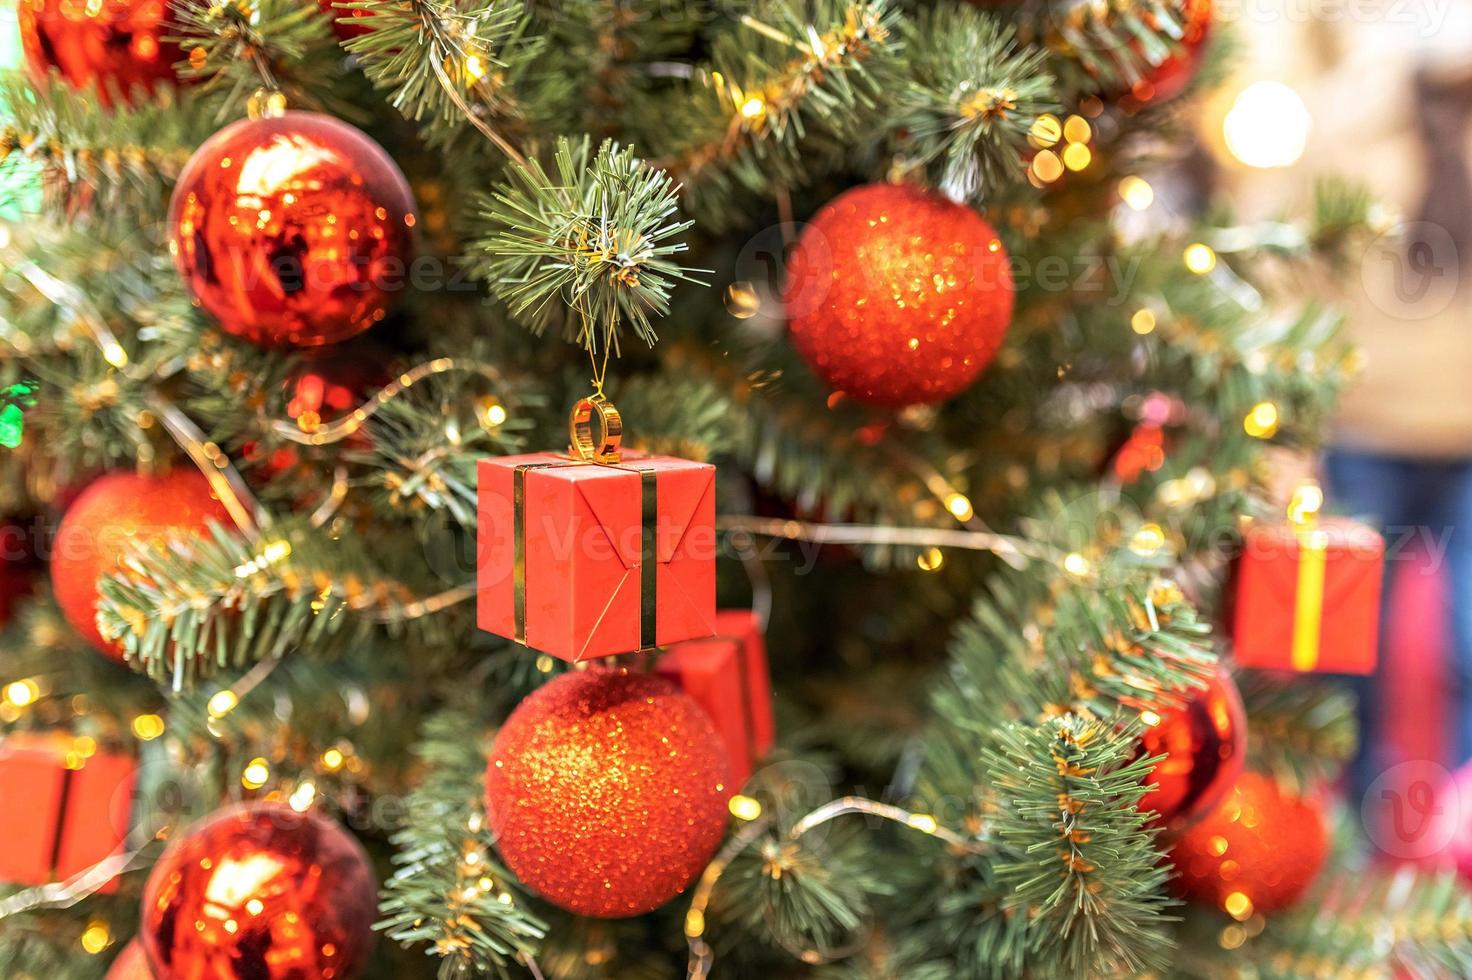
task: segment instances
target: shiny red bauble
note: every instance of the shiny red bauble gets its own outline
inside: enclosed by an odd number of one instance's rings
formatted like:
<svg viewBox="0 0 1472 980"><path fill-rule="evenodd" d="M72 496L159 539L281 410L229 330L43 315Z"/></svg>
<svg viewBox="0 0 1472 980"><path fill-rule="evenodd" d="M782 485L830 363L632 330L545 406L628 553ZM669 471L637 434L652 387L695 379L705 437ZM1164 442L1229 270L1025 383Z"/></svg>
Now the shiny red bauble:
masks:
<svg viewBox="0 0 1472 980"><path fill-rule="evenodd" d="M182 531L204 531L211 520L228 525L229 514L214 496L206 479L195 470L180 468L161 478L127 473L108 474L94 481L68 508L58 528L50 564L51 578L56 600L66 620L98 649L114 659L123 660L121 644L106 641L97 630L96 617L99 579L120 569L135 545Z"/></svg>
<svg viewBox="0 0 1472 980"><path fill-rule="evenodd" d="M347 41L367 33L369 28L360 24L348 22L345 17L357 22L373 15L368 11L334 6L334 0L318 0L319 7L331 17L333 30L340 40Z"/></svg>
<svg viewBox="0 0 1472 980"><path fill-rule="evenodd" d="M194 297L225 331L263 346L317 346L341 341L368 329L387 315L397 295L407 287L415 215L413 197L403 174L385 151L364 133L332 117L306 112L287 112L283 116L239 121L216 133L194 153L175 186L169 217L172 249L178 269Z"/></svg>
<svg viewBox="0 0 1472 980"><path fill-rule="evenodd" d="M110 106L114 90L126 96L136 87L152 92L158 85L177 82L172 65L184 58L181 49L163 39L174 32L170 24L170 6L167 0L20 0L17 11L22 43L30 71L39 81L55 69L73 88L94 90L102 106Z"/></svg>
<svg viewBox="0 0 1472 980"><path fill-rule="evenodd" d="M1329 855L1330 837L1322 802L1315 796L1298 796L1280 787L1272 777L1252 772L1244 773L1220 806L1178 840L1168 855L1177 872L1176 888L1188 898L1218 907L1239 920L1284 908L1300 898L1319 873Z"/></svg>
<svg viewBox="0 0 1472 980"><path fill-rule="evenodd" d="M136 939L127 944L112 963L106 976L106 980L156 980L147 963L146 958L141 942Z"/></svg>
<svg viewBox="0 0 1472 980"><path fill-rule="evenodd" d="M595 669L561 675L528 697L509 717L492 746L487 777L488 817L505 864L520 880L550 902L577 915L605 918L634 916L656 909L682 892L704 869L720 844L727 822L726 804L731 786L728 758L711 722L696 702L665 679L610 669Z"/></svg>
<svg viewBox="0 0 1472 980"><path fill-rule="evenodd" d="M1199 66L1201 55L1209 36L1214 14L1213 0L1183 0L1180 15L1182 23L1182 35L1173 52L1157 64L1146 68L1141 79L1130 88L1129 96L1140 103L1165 102L1183 93L1194 77Z"/></svg>
<svg viewBox="0 0 1472 980"><path fill-rule="evenodd" d="M991 226L972 209L916 187L874 184L847 191L821 209L802 233L789 261L783 297L794 347L827 385L865 403L894 408L943 401L965 389L994 357L1010 323L1015 293L1008 255Z"/></svg>
<svg viewBox="0 0 1472 980"><path fill-rule="evenodd" d="M1157 821L1169 835L1177 835L1199 821L1217 806L1236 783L1244 767L1247 745L1247 725L1244 708L1234 681L1225 670L1218 670L1204 690L1193 692L1189 701L1182 706L1146 715L1146 721L1154 720L1141 737L1141 754L1148 756L1164 756L1147 781L1155 785L1140 801L1139 808L1157 813Z"/></svg>
<svg viewBox="0 0 1472 980"><path fill-rule="evenodd" d="M166 849L149 876L143 895L139 936L156 980L234 980L352 980L367 966L373 941L377 885L368 857L356 840L332 820L277 804L257 803L228 807L189 829Z"/></svg>

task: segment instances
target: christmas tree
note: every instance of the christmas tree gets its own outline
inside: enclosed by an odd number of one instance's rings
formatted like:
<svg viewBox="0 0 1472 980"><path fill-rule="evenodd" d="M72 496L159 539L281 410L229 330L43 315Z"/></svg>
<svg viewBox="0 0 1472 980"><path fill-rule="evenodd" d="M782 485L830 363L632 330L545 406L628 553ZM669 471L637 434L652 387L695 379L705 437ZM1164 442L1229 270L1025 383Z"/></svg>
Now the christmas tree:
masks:
<svg viewBox="0 0 1472 980"><path fill-rule="evenodd" d="M1472 900L1453 876L1378 866L1350 823L1334 838L1333 780L1354 746L1350 700L1329 675L1372 665L1382 543L1307 484L1274 494L1274 459L1314 448L1354 363L1335 313L1299 283L1344 270L1376 227L1367 194L1328 184L1302 213L1269 226L1165 213L1149 180L1184 146L1193 94L1212 83L1227 48L1209 2L778 0L731 4L614 0L22 0L22 50L0 87L0 510L6 559L0 581L0 973L7 977L641 977L1464 976L1472 972Z"/></svg>

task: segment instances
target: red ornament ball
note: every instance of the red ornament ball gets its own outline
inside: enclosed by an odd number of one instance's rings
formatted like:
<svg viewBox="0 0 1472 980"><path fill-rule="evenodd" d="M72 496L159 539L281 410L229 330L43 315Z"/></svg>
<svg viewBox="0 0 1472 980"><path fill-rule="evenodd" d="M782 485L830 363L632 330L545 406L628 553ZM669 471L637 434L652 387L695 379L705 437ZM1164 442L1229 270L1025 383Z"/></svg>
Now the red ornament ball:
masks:
<svg viewBox="0 0 1472 980"><path fill-rule="evenodd" d="M99 597L98 582L101 577L117 570L136 544L184 531L204 531L210 520L229 525L229 514L214 496L206 479L196 470L181 468L159 478L118 472L98 478L71 504L58 528L50 566L53 589L57 603L67 621L99 650L119 662L124 658L121 644L105 640L96 627L96 608Z"/></svg>
<svg viewBox="0 0 1472 980"><path fill-rule="evenodd" d="M103 107L111 106L114 89L125 96L137 86L152 92L160 85L178 82L172 66L184 58L181 48L163 39L173 32L166 0L21 0L17 10L23 48L31 73L39 82L55 69L74 89L93 89Z"/></svg>
<svg viewBox="0 0 1472 980"><path fill-rule="evenodd" d="M830 387L867 403L894 408L943 401L965 389L994 357L1010 323L1015 293L1008 254L991 226L972 209L916 187L875 184L851 189L823 207L804 230L791 257L783 296L794 347Z"/></svg>
<svg viewBox="0 0 1472 980"><path fill-rule="evenodd" d="M111 965L105 980L156 980L148 965L143 947L139 940L135 939L127 944Z"/></svg>
<svg viewBox="0 0 1472 980"><path fill-rule="evenodd" d="M214 135L194 153L176 184L170 208L171 247L180 273L197 302L228 332L263 346L316 346L338 342L365 331L387 315L398 292L406 287L416 217L412 194L401 171L385 151L361 131L334 118L316 113L288 112L279 117L237 121Z"/></svg>
<svg viewBox="0 0 1472 980"><path fill-rule="evenodd" d="M343 18L349 18L356 21L372 16L371 12L364 10L338 7L334 5L334 0L318 0L319 7L332 18L333 30L340 40L347 41L367 33L369 29L361 24L348 22Z"/></svg>
<svg viewBox="0 0 1472 980"><path fill-rule="evenodd" d="M1169 856L1177 871L1176 887L1190 899L1217 906L1240 921L1257 912L1267 913L1287 907L1300 898L1320 871L1328 855L1330 839L1322 804L1316 796L1299 797L1282 789L1271 776L1246 771L1222 804L1176 842Z"/></svg>
<svg viewBox="0 0 1472 980"><path fill-rule="evenodd" d="M1158 63L1146 69L1142 78L1133 85L1128 94L1139 103L1162 102L1173 99L1183 93L1194 77L1199 66L1202 52L1209 37L1214 13L1212 0L1183 0L1180 12L1182 35L1171 54Z"/></svg>
<svg viewBox="0 0 1472 980"><path fill-rule="evenodd" d="M488 819L507 867L546 900L577 915L615 919L642 914L662 906L686 888L704 870L721 842L727 823L730 770L725 750L710 720L694 700L664 679L605 668L563 674L528 697L510 716L492 746L487 778Z"/></svg>
<svg viewBox="0 0 1472 980"><path fill-rule="evenodd" d="M1141 754L1147 756L1165 756L1147 780L1155 785L1141 800L1138 809L1157 813L1157 821L1169 835L1178 835L1214 810L1237 781L1245 763L1247 728L1244 708L1234 681L1225 670L1218 670L1204 690L1194 692L1187 704L1146 716L1159 718L1141 737Z"/></svg>
<svg viewBox="0 0 1472 980"><path fill-rule="evenodd" d="M278 804L254 803L225 808L195 826L169 846L151 872L143 894L140 935L155 980L200 980L204 978L251 978L257 980L352 980L367 966L373 942L377 884L367 855L351 835L327 818Z"/></svg>

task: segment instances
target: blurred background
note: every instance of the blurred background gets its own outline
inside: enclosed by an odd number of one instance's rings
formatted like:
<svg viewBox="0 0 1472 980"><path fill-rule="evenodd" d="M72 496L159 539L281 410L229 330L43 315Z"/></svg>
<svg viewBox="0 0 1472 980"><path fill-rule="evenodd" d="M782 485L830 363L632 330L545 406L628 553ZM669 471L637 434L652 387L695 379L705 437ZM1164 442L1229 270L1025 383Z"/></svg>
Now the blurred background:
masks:
<svg viewBox="0 0 1472 980"><path fill-rule="evenodd" d="M1351 805L1362 802L1367 821L1431 820L1436 814L1428 792L1472 758L1472 560L1467 529L1472 518L1472 312L1465 273L1472 254L1472 173L1467 166L1472 115L1472 3L1232 3L1219 11L1237 48L1227 56L1226 84L1202 100L1198 131L1200 152L1163 181L1186 209L1217 194L1228 199L1243 222L1272 223L1279 214L1308 202L1315 181L1328 176L1358 183L1373 197L1379 235L1340 276L1303 285L1348 312L1350 334L1362 353L1362 374L1342 399L1330 450L1318 459L1284 459L1284 486L1316 470L1339 507L1380 525L1387 540L1387 577L1379 675L1360 682L1362 748L1345 787ZM1394 813L1404 800L1420 812ZM1419 836L1402 825L1396 834Z"/></svg>

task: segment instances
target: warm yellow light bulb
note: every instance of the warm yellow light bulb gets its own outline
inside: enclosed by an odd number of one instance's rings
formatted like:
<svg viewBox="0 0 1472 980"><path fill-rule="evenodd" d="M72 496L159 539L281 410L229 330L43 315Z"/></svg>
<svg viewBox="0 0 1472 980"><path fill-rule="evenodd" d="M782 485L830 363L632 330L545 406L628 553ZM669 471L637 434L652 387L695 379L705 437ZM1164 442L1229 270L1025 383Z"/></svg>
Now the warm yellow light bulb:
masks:
<svg viewBox="0 0 1472 980"><path fill-rule="evenodd" d="M1145 211L1154 203L1154 191L1150 184L1141 177L1132 175L1124 178L1119 182L1118 193L1127 206L1136 211Z"/></svg>
<svg viewBox="0 0 1472 980"><path fill-rule="evenodd" d="M270 768L268 763L265 759L257 757L249 762L242 773L241 782L244 787L252 790L261 788L270 779Z"/></svg>
<svg viewBox="0 0 1472 980"><path fill-rule="evenodd" d="M165 723L161 716L154 714L143 714L134 718L131 724L131 728L135 736L142 741L150 741L161 736L165 730Z"/></svg>
<svg viewBox="0 0 1472 980"><path fill-rule="evenodd" d="M750 821L758 819L763 811L761 803L753 798L739 794L732 797L728 803L728 808L731 814L739 820Z"/></svg>
<svg viewBox="0 0 1472 980"><path fill-rule="evenodd" d="M1223 137L1233 158L1250 167L1264 169L1288 167L1298 161L1306 149L1312 118L1301 97L1287 85L1276 81L1258 81L1240 92L1223 120Z"/></svg>
<svg viewBox="0 0 1472 980"><path fill-rule="evenodd" d="M969 521L974 515L974 508L969 498L959 492L952 492L946 498L946 508L959 521Z"/></svg>
<svg viewBox="0 0 1472 980"><path fill-rule="evenodd" d="M917 557L917 565L922 571L931 572L939 570L944 565L944 556L941 550L935 547L929 547Z"/></svg>
<svg viewBox="0 0 1472 980"><path fill-rule="evenodd" d="M24 707L33 704L39 697L39 686L33 681L28 679L9 683L4 690L4 700L18 707Z"/></svg>
<svg viewBox="0 0 1472 980"><path fill-rule="evenodd" d="M1157 318L1153 311L1147 308L1141 308L1135 312L1131 318L1131 329L1137 334L1143 336L1151 334L1157 328Z"/></svg>
<svg viewBox="0 0 1472 980"><path fill-rule="evenodd" d="M208 701L207 710L214 719L223 717L233 710L238 704L238 697L232 690L226 689L214 694Z"/></svg>
<svg viewBox="0 0 1472 980"><path fill-rule="evenodd" d="M91 955L97 955L105 951L111 942L110 930L107 924L99 920L94 920L88 924L81 937L80 942L85 952Z"/></svg>
<svg viewBox="0 0 1472 980"><path fill-rule="evenodd" d="M1092 153L1087 145L1080 143L1070 143L1063 149L1062 160L1067 169L1077 172L1086 169L1092 161Z"/></svg>
<svg viewBox="0 0 1472 980"><path fill-rule="evenodd" d="M1261 439L1271 438L1278 431L1280 423L1280 415L1278 407L1270 401L1262 401L1253 406L1244 418L1243 425L1244 431L1250 436Z"/></svg>
<svg viewBox="0 0 1472 980"><path fill-rule="evenodd" d="M1203 243L1193 243L1185 249L1183 258L1187 268L1192 272L1199 275L1209 274L1215 267L1217 262L1216 253L1207 245Z"/></svg>

